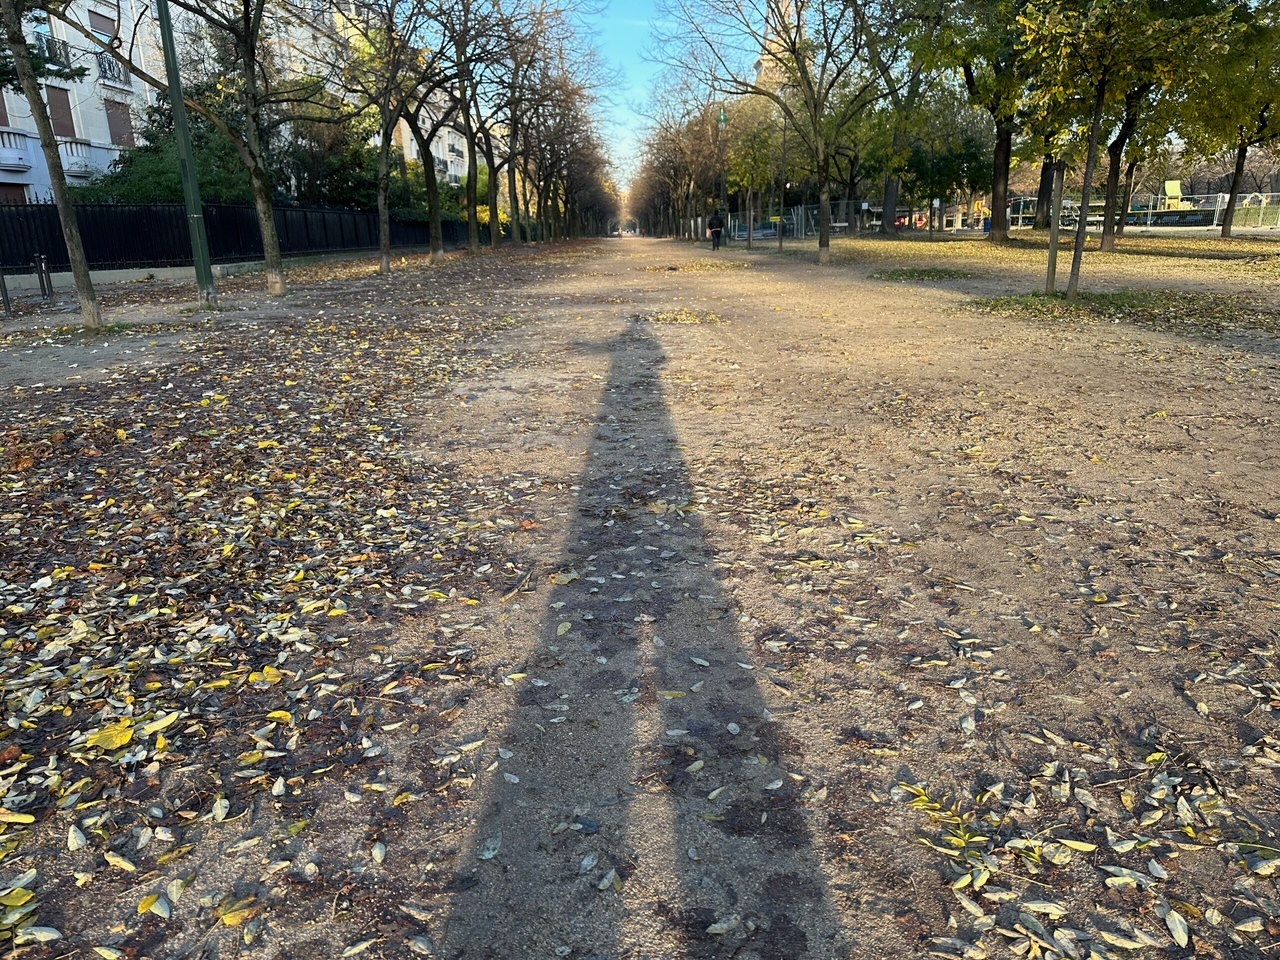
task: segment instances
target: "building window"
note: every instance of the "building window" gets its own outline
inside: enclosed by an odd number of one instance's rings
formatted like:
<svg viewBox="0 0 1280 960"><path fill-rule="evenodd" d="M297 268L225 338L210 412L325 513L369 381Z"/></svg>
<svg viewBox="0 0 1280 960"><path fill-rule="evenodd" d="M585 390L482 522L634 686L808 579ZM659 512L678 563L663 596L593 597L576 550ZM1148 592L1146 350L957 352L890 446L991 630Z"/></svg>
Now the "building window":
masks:
<svg viewBox="0 0 1280 960"><path fill-rule="evenodd" d="M4 91L0 91L0 126L9 127L9 118L7 112L7 106L3 92Z"/></svg>
<svg viewBox="0 0 1280 960"><path fill-rule="evenodd" d="M71 138L76 137L76 133L69 93L66 89L46 86L46 97L53 129L56 136Z"/></svg>
<svg viewBox="0 0 1280 960"><path fill-rule="evenodd" d="M126 103L108 100L104 103L111 142L116 145L131 148L135 146L134 133L129 108Z"/></svg>
<svg viewBox="0 0 1280 960"><path fill-rule="evenodd" d="M110 42L116 32L116 23L114 19L90 10L88 16L90 29L96 37L104 42Z"/></svg>
<svg viewBox="0 0 1280 960"><path fill-rule="evenodd" d="M19 184L0 184L0 203L18 204L27 202L25 187Z"/></svg>

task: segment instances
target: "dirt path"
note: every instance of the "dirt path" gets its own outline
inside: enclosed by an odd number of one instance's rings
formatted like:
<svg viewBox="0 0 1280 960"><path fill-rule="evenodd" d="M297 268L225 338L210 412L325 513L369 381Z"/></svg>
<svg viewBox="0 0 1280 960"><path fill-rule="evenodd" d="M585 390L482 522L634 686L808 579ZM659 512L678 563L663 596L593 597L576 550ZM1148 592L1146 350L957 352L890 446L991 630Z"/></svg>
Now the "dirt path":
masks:
<svg viewBox="0 0 1280 960"><path fill-rule="evenodd" d="M889 254L821 270L797 258L633 240L301 286L263 322L211 327L154 368L126 362L104 383L18 390L5 443L0 605L7 615L8 811L32 811L33 825L0 818L0 883L30 866L39 922L62 935L24 956L563 958L593 960L987 957L1269 957L1280 942L1280 675L1280 493L1276 481L1280 378L1277 338L1258 332L1202 336L1160 327L1006 320L973 309L973 295L1035 289L1035 266L1014 263L942 283L875 280ZM1150 287L1149 263L1101 265L1106 286ZM1195 284L1238 295L1247 277L1210 268Z"/></svg>
<svg viewBox="0 0 1280 960"><path fill-rule="evenodd" d="M947 891L946 861L914 843L930 824L894 800L901 780L962 801L999 782L1026 798L1028 780L1056 761L1068 785L1082 782L1092 805L1046 813L1050 829L1105 848L1089 783L1067 743L1114 771L1175 743L1204 767L1219 759L1275 833L1275 775L1241 761L1275 723L1241 723L1245 685L1206 679L1226 650L1275 649L1276 457L1266 440L1280 400L1273 340L1245 346L1192 341L1132 328L1053 328L1000 321L957 308L962 296L835 276L804 265L634 243L597 262L589 273L519 290L544 305L507 345L520 365L458 391L471 399L436 427L473 478L533 479L544 491L538 549L523 551L539 589L487 614L503 637L484 658L494 673L531 676L467 709L497 765L478 782L459 865L463 887L446 913L444 956L909 957L974 922ZM1062 862L1063 910L1118 937L1132 919L1174 948L1154 909L1120 901L1092 869ZM1175 849L1178 895L1190 897L1228 861ZM1012 820L981 855L1010 871ZM1252 588L1240 588L1226 542L1258 564ZM1024 897L1038 894L1035 882L1012 885Z"/></svg>

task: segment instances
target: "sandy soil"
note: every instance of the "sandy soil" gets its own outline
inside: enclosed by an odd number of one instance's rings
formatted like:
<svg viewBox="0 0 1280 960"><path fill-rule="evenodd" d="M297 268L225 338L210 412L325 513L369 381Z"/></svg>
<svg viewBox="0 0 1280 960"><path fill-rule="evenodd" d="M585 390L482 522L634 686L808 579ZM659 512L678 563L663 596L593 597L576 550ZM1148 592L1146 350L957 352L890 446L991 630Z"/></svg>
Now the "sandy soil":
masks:
<svg viewBox="0 0 1280 960"><path fill-rule="evenodd" d="M448 520L464 572L435 605L377 612L337 664L364 685L327 722L360 731L377 759L243 798L216 816L215 787L173 804L179 771L99 804L162 808L149 824L180 824L191 852L162 864L155 845L131 854L139 872L103 868L102 850L135 850L127 809L113 814L120 832L67 852L75 809L46 810L3 874L41 868L41 921L63 936L23 955L166 957L730 958L773 960L939 956L1267 957L1280 948L1280 728L1280 487L1277 482L1280 355L1273 335L1009 319L975 309L974 295L1029 292L1039 284L1034 256L989 262L982 250L844 247L833 270L792 257L627 239L541 257L491 258L472 268L488 286L461 299L413 273L420 295L375 280L296 293L291 310L377 305L405 317L473 308L510 320L461 345L486 360L438 388L403 384L387 400L406 430L404 458L442 470L471 507ZM1194 262L1136 255L1086 262L1095 289L1168 286L1279 301L1270 266ZM875 280L878 271L906 263L964 265L969 276L943 282ZM168 918L138 909L139 898L182 878ZM112 389L143 369L136 356L116 356ZM187 779L203 748L194 735L186 743ZM152 379L169 377L160 339ZM315 750L293 772L321 766Z"/></svg>

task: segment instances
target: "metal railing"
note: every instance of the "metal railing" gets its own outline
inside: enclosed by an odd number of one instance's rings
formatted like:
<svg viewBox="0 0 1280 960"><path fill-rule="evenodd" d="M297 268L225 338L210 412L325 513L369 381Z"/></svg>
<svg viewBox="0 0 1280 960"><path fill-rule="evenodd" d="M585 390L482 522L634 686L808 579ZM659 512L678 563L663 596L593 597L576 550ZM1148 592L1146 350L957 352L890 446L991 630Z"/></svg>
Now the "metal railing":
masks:
<svg viewBox="0 0 1280 960"><path fill-rule="evenodd" d="M71 49L68 42L42 33L36 33L36 51L49 62L65 67L71 67Z"/></svg>
<svg viewBox="0 0 1280 960"><path fill-rule="evenodd" d="M1207 227L1221 227L1230 197L1226 193L1179 196L1140 195L1133 198L1125 221L1131 227ZM788 207L779 213L776 207L756 212L751 233L754 240L776 240L780 225L784 238L816 237L819 226L818 205ZM1233 218L1233 228L1280 229L1280 193L1249 192L1239 195ZM879 226L883 215L880 205L874 202L865 210L858 204L833 201L831 211L832 236L837 236ZM987 229L987 216L980 217L953 203L941 206L933 227L938 230ZM1029 229L1035 225L1035 197L1014 197L1009 204L1009 227ZM900 228L928 230L929 210L923 206L914 208L899 207L894 218ZM747 218L733 213L728 218L727 239L746 240ZM1079 224L1080 203L1065 198L1060 223L1070 229ZM1091 201L1088 214L1089 229L1102 229L1103 201Z"/></svg>
<svg viewBox="0 0 1280 960"><path fill-rule="evenodd" d="M1229 201L1229 193L1182 196L1136 195L1132 199L1125 223L1130 226L1151 227L1221 227ZM1243 193L1238 197L1233 219L1233 227L1246 227L1280 229L1280 193ZM1031 228L1035 220L1035 197L1019 197L1010 203L1010 226L1014 228ZM1075 226L1079 223L1080 210L1078 202L1065 199L1061 223L1066 226ZM1088 226L1101 228L1104 203L1096 201L1089 203Z"/></svg>
<svg viewBox="0 0 1280 960"><path fill-rule="evenodd" d="M115 58L104 52L97 52L96 56L98 65L100 78L102 82L123 86L131 86L131 76L127 69Z"/></svg>

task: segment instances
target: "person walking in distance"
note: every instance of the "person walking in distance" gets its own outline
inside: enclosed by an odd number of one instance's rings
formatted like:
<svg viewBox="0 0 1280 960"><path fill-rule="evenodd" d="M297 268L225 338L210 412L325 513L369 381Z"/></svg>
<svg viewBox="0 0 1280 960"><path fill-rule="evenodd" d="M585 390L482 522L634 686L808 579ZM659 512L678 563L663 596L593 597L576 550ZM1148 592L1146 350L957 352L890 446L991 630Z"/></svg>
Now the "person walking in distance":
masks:
<svg viewBox="0 0 1280 960"><path fill-rule="evenodd" d="M713 251L719 250L721 237L724 226L724 222L718 209L708 221L708 227L712 243L712 247Z"/></svg>

